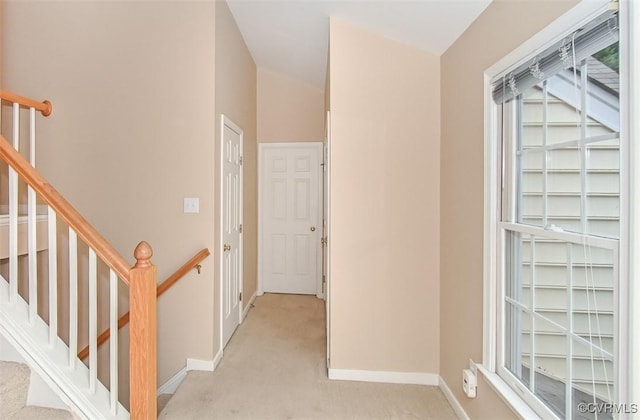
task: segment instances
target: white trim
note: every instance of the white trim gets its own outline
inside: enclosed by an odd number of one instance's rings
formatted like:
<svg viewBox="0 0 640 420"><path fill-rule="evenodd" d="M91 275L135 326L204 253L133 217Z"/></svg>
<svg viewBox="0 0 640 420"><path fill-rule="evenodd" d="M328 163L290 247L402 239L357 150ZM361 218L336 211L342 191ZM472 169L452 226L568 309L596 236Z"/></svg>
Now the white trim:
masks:
<svg viewBox="0 0 640 420"><path fill-rule="evenodd" d="M220 362L222 357L222 350L219 350L213 360L204 360L187 358L185 367L181 369L161 386L157 389L157 395L166 394L174 394L187 375L187 371L214 371Z"/></svg>
<svg viewBox="0 0 640 420"><path fill-rule="evenodd" d="M629 328L631 324L629 318L633 310L633 298L630 293L632 288L630 273L630 266L631 260L629 250L631 243L630 222L632 196L631 181L631 173L634 161L631 155L630 129L633 118L629 111L633 102L629 84L633 69L628 64L627 59L631 52L628 44L624 42L625 33L629 30L628 21L622 12L619 20L620 34L619 50L620 106L620 170L619 174L620 180L620 245L618 255L618 285L617 292L614 296L614 306L616 310L614 316L617 338L614 348L615 359L614 368L615 397L620 402L638 402L630 399L631 395L630 385L634 380L625 373L632 369L631 354L629 348L632 338L633 331ZM629 283L623 280L629 278Z"/></svg>
<svg viewBox="0 0 640 420"><path fill-rule="evenodd" d="M617 250L619 246L619 240L604 237L588 236L584 234L561 231L548 230L541 227L508 222L498 222L497 225L502 230L523 233L535 236L543 237L546 239L552 239L583 246L594 247L611 250Z"/></svg>
<svg viewBox="0 0 640 420"><path fill-rule="evenodd" d="M494 251L497 247L498 217L497 207L498 199L498 170L497 165L499 153L499 149L495 139L495 133L497 132L496 109L493 101L490 82L493 75L485 73L484 78L484 97L485 101L484 112L485 121L484 128L484 203L483 268L483 362L489 370L494 371L497 351L496 346L496 338L497 316L495 311L497 298L497 257Z"/></svg>
<svg viewBox="0 0 640 420"><path fill-rule="evenodd" d="M187 371L186 367L181 369L174 375L168 380L158 388L157 393L158 396L162 394L174 394L187 375Z"/></svg>
<svg viewBox="0 0 640 420"><path fill-rule="evenodd" d="M326 239L324 251L325 253L325 276L325 310L326 316L325 320L326 326L326 358L327 368L331 367L331 280L331 250L330 246L331 230L331 111L326 111L326 133L324 157L325 161L324 171L326 175L323 174L324 185L323 198L326 199L323 210L327 212L324 215L324 234Z"/></svg>
<svg viewBox="0 0 640 420"><path fill-rule="evenodd" d="M532 410L530 406L500 377L497 374L487 370L485 366L478 364L477 367L478 371L484 376L485 380L490 386L502 399L520 418L530 420L540 420L539 414Z"/></svg>
<svg viewBox="0 0 640 420"><path fill-rule="evenodd" d="M358 381L365 382L384 383L407 384L439 386L439 375L432 373L410 372L382 371L359 370L341 369L334 369L330 368L328 371L328 377L332 380Z"/></svg>
<svg viewBox="0 0 640 420"><path fill-rule="evenodd" d="M220 348L214 357L213 362L213 370L215 370L217 368L221 361L223 356L223 350L224 349Z"/></svg>
<svg viewBox="0 0 640 420"><path fill-rule="evenodd" d="M262 225L261 221L262 209L262 189L260 188L261 182L260 175L262 172L262 155L263 143L258 143L257 172L257 200L258 198L257 207L258 228L257 241L257 279L256 292L257 296L263 296L264 292L262 286L262 269L263 261L262 254L260 251L260 243L262 235Z"/></svg>
<svg viewBox="0 0 640 420"><path fill-rule="evenodd" d="M190 371L194 370L201 371L214 371L216 364L214 360L206 360L187 358L186 365L186 371Z"/></svg>
<svg viewBox="0 0 640 420"><path fill-rule="evenodd" d="M72 412L69 405L64 403L45 381L36 371L32 370L31 369L26 404L28 406L34 406L58 409Z"/></svg>
<svg viewBox="0 0 640 420"><path fill-rule="evenodd" d="M223 118L221 114L221 125L219 134L220 138L215 142L214 155L217 151L217 158L216 162L218 165L217 173L218 179L214 186L217 189L215 209L218 213L218 218L214 222L214 260L218 261L218 268L215 273L218 277L214 281L214 296L215 294L215 286L218 285L218 300L219 322L219 349L224 349L223 306L223 299L222 295L223 287L223 230L224 223L223 206L223 197L224 193L223 186L223 152L223 133L224 127Z"/></svg>
<svg viewBox="0 0 640 420"><path fill-rule="evenodd" d="M241 324L247 315L256 299L257 295L257 290L251 297L244 308L240 321Z"/></svg>
<svg viewBox="0 0 640 420"><path fill-rule="evenodd" d="M629 43L620 43L621 91L621 122L622 130L627 129L628 143L628 153L621 152L621 156L628 156L622 162L628 184L620 186L627 192L628 198L627 203L621 202L621 208L626 207L628 222L626 229L621 225L621 243L620 252L621 266L620 277L629 279L627 293L628 297L627 330L629 334L626 343L621 342L620 347L628 353L621 355L627 359L630 373L627 394L620 397L631 403L640 403L640 336L637 332L640 327L640 260L631 257L640 253L640 199L637 193L640 189L640 171L637 166L640 162L640 124L637 117L640 112L640 80L637 73L640 63L640 55L637 50L637 46L640 42L640 5L635 1L624 1L620 3L621 15L620 24L621 40L629 40ZM626 134L622 131L621 138ZM635 44L636 48L629 48Z"/></svg>
<svg viewBox="0 0 640 420"><path fill-rule="evenodd" d="M470 417L469 417L460 403L455 397L453 393L447 385L443 378L439 375L439 385L438 385L459 419L464 420L470 420Z"/></svg>

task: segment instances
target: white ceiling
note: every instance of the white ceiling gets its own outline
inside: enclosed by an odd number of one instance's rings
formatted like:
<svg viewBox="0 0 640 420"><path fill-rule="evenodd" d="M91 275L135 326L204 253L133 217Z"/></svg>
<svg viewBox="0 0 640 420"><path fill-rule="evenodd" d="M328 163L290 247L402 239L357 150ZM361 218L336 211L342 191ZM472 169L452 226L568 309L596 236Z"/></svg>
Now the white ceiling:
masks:
<svg viewBox="0 0 640 420"><path fill-rule="evenodd" d="M226 0L257 66L282 72L320 88L324 86L328 52L329 16L339 17L358 26L433 54L441 55L464 31L489 4L490 0L299 0Z"/></svg>

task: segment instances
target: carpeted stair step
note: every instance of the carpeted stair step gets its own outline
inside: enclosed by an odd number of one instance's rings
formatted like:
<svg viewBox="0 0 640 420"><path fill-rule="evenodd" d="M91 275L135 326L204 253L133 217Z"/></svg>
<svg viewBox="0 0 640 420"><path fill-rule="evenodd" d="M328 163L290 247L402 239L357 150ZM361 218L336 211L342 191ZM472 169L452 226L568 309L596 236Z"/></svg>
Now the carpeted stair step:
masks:
<svg viewBox="0 0 640 420"><path fill-rule="evenodd" d="M30 371L29 367L23 364L12 362L0 362L0 419L11 418L26 405L27 396L30 382Z"/></svg>
<svg viewBox="0 0 640 420"><path fill-rule="evenodd" d="M157 400L157 411L158 415L160 414L166 405L173 395L174 394L167 394L166 393L158 395Z"/></svg>
<svg viewBox="0 0 640 420"><path fill-rule="evenodd" d="M60 420L73 418L70 412L63 410L49 408L29 406L26 405L29 388L31 372L29 367L24 364L13 362L6 362L2 361L0 364L0 419L28 420Z"/></svg>

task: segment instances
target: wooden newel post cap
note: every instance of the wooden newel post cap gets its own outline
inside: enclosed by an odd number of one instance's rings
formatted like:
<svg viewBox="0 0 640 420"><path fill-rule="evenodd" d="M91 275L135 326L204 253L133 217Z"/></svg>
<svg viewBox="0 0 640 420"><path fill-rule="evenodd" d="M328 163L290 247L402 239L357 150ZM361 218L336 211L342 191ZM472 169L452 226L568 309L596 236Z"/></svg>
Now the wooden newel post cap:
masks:
<svg viewBox="0 0 640 420"><path fill-rule="evenodd" d="M141 241L137 246L134 251L134 255L136 262L133 268L144 268L151 267L151 258L153 254L153 251L151 247L146 241Z"/></svg>

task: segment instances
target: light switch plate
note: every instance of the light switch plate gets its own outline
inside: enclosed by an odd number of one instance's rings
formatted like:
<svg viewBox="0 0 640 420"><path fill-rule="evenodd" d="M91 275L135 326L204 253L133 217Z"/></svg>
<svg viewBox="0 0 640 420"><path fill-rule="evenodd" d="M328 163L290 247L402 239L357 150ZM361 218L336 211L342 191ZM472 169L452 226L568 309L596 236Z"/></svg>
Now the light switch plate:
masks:
<svg viewBox="0 0 640 420"><path fill-rule="evenodd" d="M199 199L200 198L197 197L193 198L184 198L184 213L199 213Z"/></svg>

